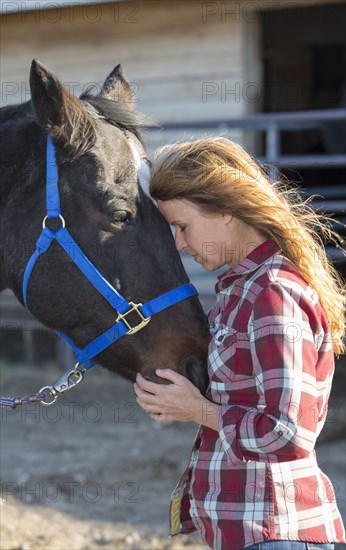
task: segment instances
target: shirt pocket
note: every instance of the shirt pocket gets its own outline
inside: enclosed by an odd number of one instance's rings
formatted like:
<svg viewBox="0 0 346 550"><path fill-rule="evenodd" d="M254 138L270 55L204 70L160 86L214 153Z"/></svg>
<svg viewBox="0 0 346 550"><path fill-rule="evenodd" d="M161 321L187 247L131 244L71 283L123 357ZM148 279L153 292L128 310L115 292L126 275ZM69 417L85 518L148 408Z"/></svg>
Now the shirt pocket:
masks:
<svg viewBox="0 0 346 550"><path fill-rule="evenodd" d="M238 337L238 332L234 329L225 325L220 325L212 332L208 352L209 359L208 364L209 377L212 382L217 382L228 383L232 381L236 373L236 357Z"/></svg>

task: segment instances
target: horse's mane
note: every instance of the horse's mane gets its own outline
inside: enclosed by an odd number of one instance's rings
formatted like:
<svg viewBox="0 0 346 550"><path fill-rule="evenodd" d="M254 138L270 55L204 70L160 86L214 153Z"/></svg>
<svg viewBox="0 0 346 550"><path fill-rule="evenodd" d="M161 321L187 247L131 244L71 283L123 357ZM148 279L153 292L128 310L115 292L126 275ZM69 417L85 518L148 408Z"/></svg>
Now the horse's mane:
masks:
<svg viewBox="0 0 346 550"><path fill-rule="evenodd" d="M31 106L31 101L27 101L27 102L19 104L15 104L7 106L0 107L0 125L8 122L15 122L27 117L33 117L33 114Z"/></svg>
<svg viewBox="0 0 346 550"><path fill-rule="evenodd" d="M128 130L136 135L139 140L143 141L141 130L145 127L154 126L154 122L148 117L129 108L123 103L118 102L99 96L94 96L87 92L79 98L84 102L90 105L96 112L96 116L104 119L108 122L124 130Z"/></svg>

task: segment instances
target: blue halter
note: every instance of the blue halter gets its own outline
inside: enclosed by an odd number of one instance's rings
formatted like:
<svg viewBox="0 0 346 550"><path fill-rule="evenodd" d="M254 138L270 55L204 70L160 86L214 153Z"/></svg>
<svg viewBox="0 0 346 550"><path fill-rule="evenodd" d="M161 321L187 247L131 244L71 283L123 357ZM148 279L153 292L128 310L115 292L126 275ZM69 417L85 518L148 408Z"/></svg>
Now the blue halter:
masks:
<svg viewBox="0 0 346 550"><path fill-rule="evenodd" d="M92 359L126 334L132 334L140 330L150 322L152 316L177 303L187 298L198 294L197 290L191 283L180 286L144 304L135 304L124 299L117 291L101 274L85 255L68 231L65 227L65 221L61 214L60 207L60 200L58 186L58 170L55 155L55 150L52 138L48 134L47 141L46 196L47 213L43 221L43 229L36 243L36 249L29 260L25 270L23 284L23 297L24 303L27 308L27 298L28 286L33 268L40 255L45 253L54 239L58 242L80 270L116 311L118 315L115 324L82 349L78 348L67 336L62 333L58 332L59 336L72 347L77 357L77 364L83 364L86 369L98 363ZM62 223L58 230L53 231L46 227L46 219L59 218ZM130 325L127 316L135 311L139 318L139 323L134 326Z"/></svg>

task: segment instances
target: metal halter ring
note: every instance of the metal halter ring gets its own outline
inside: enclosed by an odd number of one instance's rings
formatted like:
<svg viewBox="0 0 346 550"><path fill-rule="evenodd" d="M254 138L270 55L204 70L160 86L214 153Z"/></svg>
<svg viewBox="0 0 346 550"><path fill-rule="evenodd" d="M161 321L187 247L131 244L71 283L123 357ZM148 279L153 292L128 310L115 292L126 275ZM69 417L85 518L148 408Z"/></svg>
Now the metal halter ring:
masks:
<svg viewBox="0 0 346 550"><path fill-rule="evenodd" d="M44 393L46 395L45 396L40 402L42 405L49 406L53 405L55 403L59 396L58 392L56 391L54 387L50 386L45 386L40 389L40 393Z"/></svg>
<svg viewBox="0 0 346 550"><path fill-rule="evenodd" d="M62 223L62 227L65 228L65 220L64 218L60 213L58 217L60 218L60 219ZM46 221L48 218L49 217L46 215L43 220L42 227L45 228L46 226ZM49 218L50 219L57 219L55 218Z"/></svg>

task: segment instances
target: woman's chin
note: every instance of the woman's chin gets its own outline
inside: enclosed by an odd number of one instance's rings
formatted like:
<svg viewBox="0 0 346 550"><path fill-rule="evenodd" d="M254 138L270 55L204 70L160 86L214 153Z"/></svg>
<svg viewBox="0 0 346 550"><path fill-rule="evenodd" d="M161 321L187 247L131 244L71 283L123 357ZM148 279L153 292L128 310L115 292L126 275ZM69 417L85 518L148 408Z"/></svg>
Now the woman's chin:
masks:
<svg viewBox="0 0 346 550"><path fill-rule="evenodd" d="M203 268L205 270L208 272L210 272L215 271L216 267L204 260L200 260L199 262L200 264Z"/></svg>
<svg viewBox="0 0 346 550"><path fill-rule="evenodd" d="M195 262L200 264L203 269L209 272L215 271L218 268L216 267L205 259L198 255L194 255L192 256Z"/></svg>

